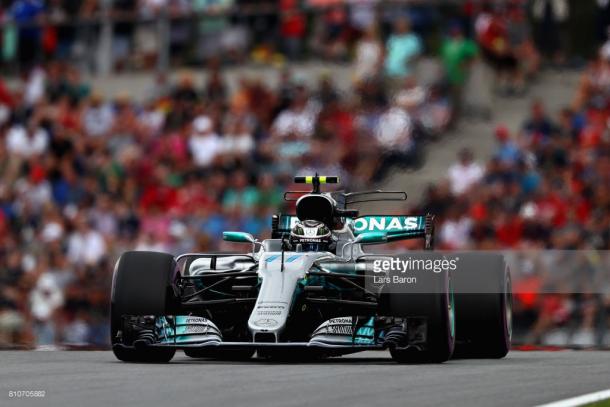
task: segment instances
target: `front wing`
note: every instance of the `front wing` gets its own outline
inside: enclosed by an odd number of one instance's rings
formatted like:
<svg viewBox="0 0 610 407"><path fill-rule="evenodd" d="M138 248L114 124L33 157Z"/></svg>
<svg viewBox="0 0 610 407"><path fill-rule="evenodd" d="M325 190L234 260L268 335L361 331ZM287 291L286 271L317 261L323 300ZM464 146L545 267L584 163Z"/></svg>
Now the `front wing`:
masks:
<svg viewBox="0 0 610 407"><path fill-rule="evenodd" d="M221 332L212 321L206 318L194 316L177 316L173 317L160 317L155 320L155 336L157 340L152 343L136 342L135 347L169 348L182 349L204 349L224 351L251 349L259 350L276 349L283 351L299 351L330 355L341 355L363 351L384 349L383 332L376 332L374 328L374 318L369 318L362 323L356 324L351 317L333 318L323 323L312 333L311 338L308 342L299 342L223 341ZM117 347L129 347L117 343Z"/></svg>

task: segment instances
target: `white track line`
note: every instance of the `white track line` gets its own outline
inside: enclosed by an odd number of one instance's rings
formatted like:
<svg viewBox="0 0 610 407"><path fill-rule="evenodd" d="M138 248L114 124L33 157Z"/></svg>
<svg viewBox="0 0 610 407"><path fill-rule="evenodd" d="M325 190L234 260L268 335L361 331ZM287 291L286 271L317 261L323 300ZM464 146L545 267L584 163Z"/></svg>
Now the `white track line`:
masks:
<svg viewBox="0 0 610 407"><path fill-rule="evenodd" d="M538 407L573 407L580 406L592 403L610 399L610 389L608 389L575 397L537 406Z"/></svg>

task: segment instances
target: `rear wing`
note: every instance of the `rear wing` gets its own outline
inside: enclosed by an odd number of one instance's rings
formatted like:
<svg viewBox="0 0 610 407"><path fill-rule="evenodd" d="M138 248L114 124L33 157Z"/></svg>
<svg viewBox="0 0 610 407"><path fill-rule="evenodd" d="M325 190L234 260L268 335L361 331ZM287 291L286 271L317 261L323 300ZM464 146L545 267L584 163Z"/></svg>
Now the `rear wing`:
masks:
<svg viewBox="0 0 610 407"><path fill-rule="evenodd" d="M367 215L355 218L346 218L346 221L353 221L354 233L357 237L360 233L374 231L387 233L388 242L411 239L424 238L428 241L428 237L432 238L433 219L432 215L416 216ZM279 236L290 233L291 229L298 221L297 216L281 214L281 215L274 217L273 232L274 236Z"/></svg>

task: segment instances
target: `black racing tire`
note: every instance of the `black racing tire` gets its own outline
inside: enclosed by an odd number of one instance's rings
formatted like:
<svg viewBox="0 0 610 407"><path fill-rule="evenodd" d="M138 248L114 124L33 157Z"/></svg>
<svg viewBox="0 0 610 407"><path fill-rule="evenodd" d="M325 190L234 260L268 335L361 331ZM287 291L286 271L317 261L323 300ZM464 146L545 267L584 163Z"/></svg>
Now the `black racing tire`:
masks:
<svg viewBox="0 0 610 407"><path fill-rule="evenodd" d="M443 270L437 273L422 271L417 272L418 287L414 288L415 292L392 292L382 295L382 306L386 315L399 318L426 318L426 342L424 350L408 347L403 349L395 346L389 346L391 357L398 363L443 363L451 358L454 350L455 342L455 326L453 296L451 274L450 270ZM410 253L409 257L413 259L442 259L441 255L431 252L421 252L419 253Z"/></svg>
<svg viewBox="0 0 610 407"><path fill-rule="evenodd" d="M202 358L219 360L228 361L242 361L250 359L253 357L256 351L255 349L243 349L229 350L207 349L199 349L189 348L184 350L185 355L192 358Z"/></svg>
<svg viewBox="0 0 610 407"><path fill-rule="evenodd" d="M113 346L112 350L117 359L124 362L141 363L167 363L173 359L176 351L174 348L162 349L157 348L145 349L136 349Z"/></svg>
<svg viewBox="0 0 610 407"><path fill-rule="evenodd" d="M154 363L162 363L169 362L175 354L175 348L134 348L132 343L124 343L124 339L118 333L123 330L123 316L164 316L172 299L171 282L176 266L173 256L164 253L135 251L124 253L116 263L112 282L111 303L110 307L111 319L111 340L113 352L117 359L127 362Z"/></svg>
<svg viewBox="0 0 610 407"><path fill-rule="evenodd" d="M454 278L456 313L456 344L455 357L462 358L499 359L506 356L510 349L512 330L512 293L510 273L502 254L475 252L455 254L460 259L458 268L454 273Z"/></svg>

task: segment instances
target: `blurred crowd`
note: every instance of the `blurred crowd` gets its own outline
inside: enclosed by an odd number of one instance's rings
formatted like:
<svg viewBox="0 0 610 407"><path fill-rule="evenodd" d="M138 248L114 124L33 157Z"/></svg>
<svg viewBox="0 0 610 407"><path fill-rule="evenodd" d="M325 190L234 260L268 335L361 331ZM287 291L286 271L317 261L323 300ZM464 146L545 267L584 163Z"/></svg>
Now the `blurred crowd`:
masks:
<svg viewBox="0 0 610 407"><path fill-rule="evenodd" d="M142 102L125 92L108 99L84 81L78 68L57 59L33 67L16 88L0 80L0 242L2 252L0 268L0 328L2 342L43 346L56 344L102 346L108 342L107 308L112 265L121 252L130 249L163 251L174 253L227 250L219 238L223 230L243 230L261 237L269 236L271 215L283 209L283 191L295 174L339 174L345 186L370 184L395 166L417 166L420 162L418 151L427 135L442 133L451 113L445 96L418 83L407 70L385 74L386 58L379 53L379 60L364 73L360 64L355 68L362 76L347 93L337 90L330 73L322 73L313 87L287 67L278 71L278 84L274 87L253 78L241 78L236 89L230 93L219 62L206 64L206 83L198 87L193 73L185 71L173 82L155 86ZM417 45L419 38L410 32L407 20L399 19L395 31ZM395 92L386 92L386 81L390 82Z"/></svg>
<svg viewBox="0 0 610 407"><path fill-rule="evenodd" d="M107 308L112 265L122 251L133 249L176 253L227 250L219 238L223 230L242 230L264 238L269 235L271 214L284 210L283 192L295 174L339 174L346 189L356 189L380 182L391 169L420 167L426 144L444 134L468 108L463 102L471 65L481 57L496 73L499 94L520 96L543 64L561 66L567 59L556 14L567 1L510 2L509 6L467 1L451 8L450 20L439 29L440 8L423 2L394 3L380 8L377 1L357 0L346 2L321 1L268 3L231 1L118 0L114 2L18 0L0 2L3 18L3 59L17 59L22 77L14 86L0 78L0 345L46 346L55 344L105 346L108 342ZM608 247L608 177L610 170L605 129L608 65L604 52L586 71L577 100L557 118L548 115L541 100L533 103L531 115L518 135L498 126L498 152L486 168L479 165L468 151L460 152L460 162L451 168L448 181L431 187L421 209L438 215L441 247L518 247L524 242L535 247L572 248L575 243ZM159 81L141 101L127 91L108 98L84 80L82 58L89 59L104 29L96 19L102 9L113 15L112 60L117 70L155 59L159 51L157 18L168 6L171 16L195 15L195 25L172 19L167 34L178 64L205 62L206 81L198 86L194 73L186 71L174 82ZM330 70L311 83L280 62L305 56L351 62L353 79L349 91L338 90ZM225 64L244 60L278 64L276 86L245 76L230 92L224 73ZM415 77L416 66L424 55L433 57L443 69L436 80L424 84ZM556 28L558 37L540 42L529 29L543 23ZM149 18L151 25L134 24L133 12ZM91 18L92 24L68 25L73 17ZM258 13L224 13L241 5ZM540 22L528 16L542 7ZM321 8L313 20L308 8ZM251 44L236 47L245 37Z"/></svg>
<svg viewBox="0 0 610 407"><path fill-rule="evenodd" d="M425 199L417 210L436 214L439 222L438 232L440 247L446 249L475 249L520 251L541 250L575 251L590 250L610 251L610 41L600 48L597 58L585 68L572 104L557 112L546 111L544 99L531 102L530 112L518 132L511 132L507 126L500 125L495 129L496 147L491 159L485 163L477 162L469 149L460 150L457 162L451 166L444 181L430 186ZM528 256L517 262L515 285L516 299L514 311L518 334L523 341L531 343L594 345L610 344L610 296L609 263L600 253L596 255L587 254L584 258L585 265L574 269L572 273L560 274L561 262L553 263L552 267L536 267ZM558 259L578 257L576 253L559 255ZM591 270L598 270L605 279L599 280L600 274ZM553 275L563 277L548 280Z"/></svg>
<svg viewBox="0 0 610 407"><path fill-rule="evenodd" d="M458 19L469 37L480 35L485 57L505 76L519 87L524 79L515 70L517 60L524 58L531 60L524 68L525 74L534 73L539 59L537 53L559 65L566 63L569 53L589 57L594 51L595 43L606 38L606 28L610 20L610 6L603 0L439 0L433 1L411 0L172 0L1 0L0 9L2 60L22 69L42 60L57 58L68 60L90 71L100 70L100 65L111 64L110 69L151 68L160 57L178 65L195 64L214 58L222 58L223 62L238 63L251 59L261 63L279 63L313 56L327 60L346 61L352 58L355 42L375 23L384 37L390 33L396 17L409 18L416 33L423 37L428 47L441 41L449 20Z"/></svg>

